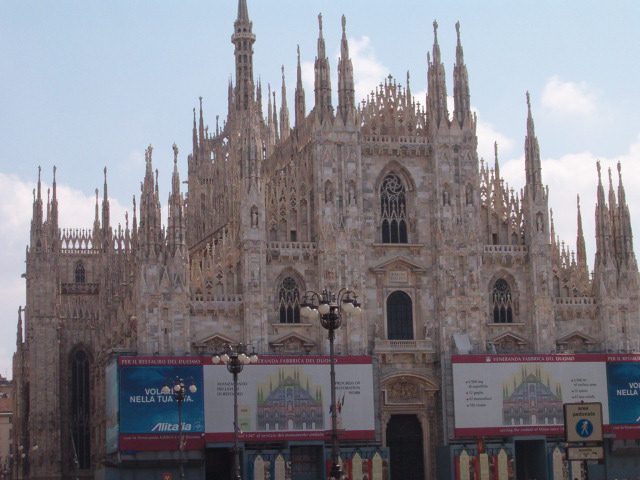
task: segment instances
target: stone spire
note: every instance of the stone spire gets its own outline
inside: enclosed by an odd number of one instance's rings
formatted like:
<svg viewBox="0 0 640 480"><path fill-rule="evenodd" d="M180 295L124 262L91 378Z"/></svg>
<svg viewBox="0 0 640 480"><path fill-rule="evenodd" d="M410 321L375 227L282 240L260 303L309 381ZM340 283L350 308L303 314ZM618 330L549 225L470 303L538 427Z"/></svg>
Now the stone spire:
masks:
<svg viewBox="0 0 640 480"><path fill-rule="evenodd" d="M205 129L203 115L203 102L202 104L203 97L200 95L199 100L200 109L199 107L199 128L198 126L199 134L199 152L202 153L204 145L205 139Z"/></svg>
<svg viewBox="0 0 640 480"><path fill-rule="evenodd" d="M428 113L432 122L436 127L448 123L449 119L447 104L447 94L444 65L442 64L440 50L438 42L437 33L438 24L434 20L433 25L434 32L433 61L428 57L428 93L427 97Z"/></svg>
<svg viewBox="0 0 640 480"><path fill-rule="evenodd" d="M159 246L162 240L161 217L161 208L158 196L158 188L155 181L152 163L152 154L153 148L150 144L145 153L145 158L146 168L144 180L141 188L140 205L140 214L139 235L141 248L144 253L151 256L159 254Z"/></svg>
<svg viewBox="0 0 640 480"><path fill-rule="evenodd" d="M577 264L578 268L584 276L586 273L586 280L588 280L588 274L587 259L585 241L582 220L580 202L580 197L581 196L577 195L577 237L576 242Z"/></svg>
<svg viewBox="0 0 640 480"><path fill-rule="evenodd" d="M463 50L460 38L460 25L458 21L456 24L457 39L456 56L456 63L454 67L454 119L458 122L461 127L471 119L470 95L468 74L466 66L464 62Z"/></svg>
<svg viewBox="0 0 640 480"><path fill-rule="evenodd" d="M249 18L246 0L238 0L238 15L234 25L234 31L231 40L235 47L236 84L235 87L235 101L237 110L248 110L254 101L253 72L253 45L257 37L252 32L252 23Z"/></svg>
<svg viewBox="0 0 640 480"><path fill-rule="evenodd" d="M16 345L17 348L16 351L20 351L22 346L23 340L23 331L22 314L23 308L20 306L18 309L18 322L17 326Z"/></svg>
<svg viewBox="0 0 640 480"><path fill-rule="evenodd" d="M103 240L107 240L110 227L110 208L108 196L107 177L107 169L108 168L104 167L104 185L103 190L102 213L102 224Z"/></svg>
<svg viewBox="0 0 640 480"><path fill-rule="evenodd" d="M256 90L257 116L259 119L263 119L263 115L262 94L262 85L261 80L259 77L257 84Z"/></svg>
<svg viewBox="0 0 640 480"><path fill-rule="evenodd" d="M50 213L48 219L50 227L50 234L53 239L57 238L59 230L58 204L57 193L56 170L57 170L54 165L53 170L52 196Z"/></svg>
<svg viewBox="0 0 640 480"><path fill-rule="evenodd" d="M346 123L349 117L353 118L355 113L355 94L353 70L353 66L349 54L348 41L346 35L346 18L343 14L342 22L341 54L338 65L338 112L344 123Z"/></svg>
<svg viewBox="0 0 640 480"><path fill-rule="evenodd" d="M195 156L197 156L198 148L199 144L198 143L198 137L196 119L196 109L194 106L193 111L193 128L192 132L193 154Z"/></svg>
<svg viewBox="0 0 640 480"><path fill-rule="evenodd" d="M300 57L300 49L298 44L297 49L297 75L295 95L295 126L298 127L306 115L305 94L304 89L302 83L301 62Z"/></svg>
<svg viewBox="0 0 640 480"><path fill-rule="evenodd" d="M183 211L183 199L180 190L180 179L177 166L178 148L174 142L173 146L174 160L174 168L172 176L172 189L169 198L169 211L167 235L167 243L171 254L175 255L176 251L184 252L186 245L186 229Z"/></svg>
<svg viewBox="0 0 640 480"><path fill-rule="evenodd" d="M278 128L278 119L277 108L276 95L275 88L272 93L273 97L273 116L272 114L273 121L273 125L275 141L276 143L278 140L279 131Z"/></svg>
<svg viewBox="0 0 640 480"><path fill-rule="evenodd" d="M281 69L282 73L281 99L280 120L280 138L284 140L288 137L290 128L289 113L287 102L286 84L285 81L284 64Z"/></svg>
<svg viewBox="0 0 640 480"><path fill-rule="evenodd" d="M601 166L598 160L597 165L598 178L596 212L595 211L596 234L596 268L605 265L609 264L612 256L611 239L611 224L609 215L609 211L607 207L601 176Z"/></svg>
<svg viewBox="0 0 640 480"><path fill-rule="evenodd" d="M635 255L633 245L633 238L632 231L629 208L626 202L626 195L622 179L621 167L621 163L617 162L618 178L618 207L617 224L618 228L617 237L617 243L619 251L619 255L623 263L628 265L631 261L635 266Z"/></svg>
<svg viewBox="0 0 640 480"><path fill-rule="evenodd" d="M38 177L37 186L33 193L34 193L32 216L30 236L30 240L31 250L40 250L43 246L42 230L43 222L43 204L41 190L42 190L41 181L41 168L39 165L38 170Z"/></svg>
<svg viewBox="0 0 640 480"><path fill-rule="evenodd" d="M527 135L525 139L525 158L526 180L526 185L532 187L542 187L541 172L541 165L538 140L535 134L535 129L531 111L530 95L528 91L526 95L528 111L527 124ZM533 188L533 189L535 199L537 188Z"/></svg>
<svg viewBox="0 0 640 480"><path fill-rule="evenodd" d="M315 82L314 86L315 92L315 109L319 117L320 121L324 120L326 116L330 117L333 113L331 94L331 86L329 61L326 55L326 51L325 42L323 37L322 24L322 15L318 14L319 30L319 34L317 52L317 56L315 60Z"/></svg>

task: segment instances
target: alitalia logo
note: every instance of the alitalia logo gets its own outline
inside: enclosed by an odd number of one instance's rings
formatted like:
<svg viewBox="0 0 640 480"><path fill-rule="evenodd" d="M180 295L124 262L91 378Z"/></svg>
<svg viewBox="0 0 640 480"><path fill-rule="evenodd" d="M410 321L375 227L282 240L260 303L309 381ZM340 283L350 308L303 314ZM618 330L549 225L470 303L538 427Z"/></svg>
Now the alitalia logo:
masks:
<svg viewBox="0 0 640 480"><path fill-rule="evenodd" d="M158 422L152 429L153 432L179 432L180 428L178 423ZM186 423L182 422L182 431L184 432L191 431L193 425Z"/></svg>

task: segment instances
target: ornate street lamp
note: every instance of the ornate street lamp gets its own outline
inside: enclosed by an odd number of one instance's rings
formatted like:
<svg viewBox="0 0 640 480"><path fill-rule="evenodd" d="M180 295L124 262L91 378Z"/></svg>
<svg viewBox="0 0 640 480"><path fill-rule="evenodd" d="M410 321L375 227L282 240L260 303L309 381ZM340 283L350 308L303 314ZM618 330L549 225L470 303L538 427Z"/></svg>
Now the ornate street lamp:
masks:
<svg viewBox="0 0 640 480"><path fill-rule="evenodd" d="M309 291L305 292L301 308L301 315L311 319L320 319L322 327L327 330L330 348L331 410L332 441L331 448L332 463L329 478L337 480L342 480L342 474L339 453L337 426L336 391L335 370L335 358L334 347L335 331L342 325L342 313L360 315L361 311L360 304L357 300L357 295L351 290L343 288L337 293L329 292L325 289L320 293Z"/></svg>
<svg viewBox="0 0 640 480"><path fill-rule="evenodd" d="M239 430L238 421L238 402L237 398L238 392L238 374L243 371L244 366L251 363L255 363L259 360L252 345L241 343L237 344L226 344L221 354L217 354L212 357L212 363L216 364L221 363L226 364L227 370L233 374L234 394L233 392L234 406L234 420L233 424L234 436L234 462L231 480L241 480L241 473L239 456L238 435Z"/></svg>
<svg viewBox="0 0 640 480"><path fill-rule="evenodd" d="M180 471L180 480L185 480L183 449L183 441L182 404L187 395L187 389L191 393L197 393L197 388L192 378L188 378L189 385L187 387L184 380L177 376L174 378L167 378L161 391L164 395L172 394L178 404L178 447Z"/></svg>

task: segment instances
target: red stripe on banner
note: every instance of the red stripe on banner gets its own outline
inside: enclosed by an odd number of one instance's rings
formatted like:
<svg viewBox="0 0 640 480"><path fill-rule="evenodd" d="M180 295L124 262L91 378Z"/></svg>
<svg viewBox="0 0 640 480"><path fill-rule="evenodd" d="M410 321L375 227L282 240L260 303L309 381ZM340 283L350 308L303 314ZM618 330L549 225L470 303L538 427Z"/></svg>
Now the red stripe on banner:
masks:
<svg viewBox="0 0 640 480"><path fill-rule="evenodd" d="M507 435L510 436L539 434L550 435L560 435L564 433L564 427L561 425L542 425L538 426L504 426L496 427L474 428L455 428L455 437L499 436Z"/></svg>
<svg viewBox="0 0 640 480"><path fill-rule="evenodd" d="M555 363L588 362L640 361L640 355L635 355L631 354L627 355L595 354L528 354L524 355L516 354L506 354L502 355L452 355L452 363L464 364L469 363L479 364L522 363L532 362L539 363Z"/></svg>
<svg viewBox="0 0 640 480"><path fill-rule="evenodd" d="M119 451L141 451L164 450L178 450L179 441L178 434L120 434L119 439ZM183 434L183 450L200 450L204 448L204 434L201 433L197 434Z"/></svg>
<svg viewBox="0 0 640 480"><path fill-rule="evenodd" d="M238 435L239 442L274 441L289 441L312 440L329 440L331 435L330 431L264 431L260 432L244 432ZM349 430L337 432L340 440L375 440L375 430ZM233 432L218 432L214 433L205 433L205 439L207 443L225 443L232 442L234 438Z"/></svg>

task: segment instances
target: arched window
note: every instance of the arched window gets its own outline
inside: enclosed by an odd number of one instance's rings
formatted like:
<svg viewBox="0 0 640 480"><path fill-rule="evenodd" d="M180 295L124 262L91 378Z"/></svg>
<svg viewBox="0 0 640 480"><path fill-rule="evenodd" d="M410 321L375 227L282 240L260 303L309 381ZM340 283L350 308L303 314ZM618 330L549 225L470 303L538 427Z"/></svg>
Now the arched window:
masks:
<svg viewBox="0 0 640 480"><path fill-rule="evenodd" d="M493 323L513 323L513 302L511 288L505 279L498 279L494 285L492 292L493 318Z"/></svg>
<svg viewBox="0 0 640 480"><path fill-rule="evenodd" d="M90 361L85 351L81 350L77 350L72 356L70 361L71 377L71 401L70 408L72 447L72 460L75 461L80 469L87 469L91 468L91 454L90 437L91 427L90 420L91 416L90 407Z"/></svg>
<svg viewBox="0 0 640 480"><path fill-rule="evenodd" d="M86 282L86 279L85 268L82 261L78 261L76 264L75 271L75 282L77 283L81 283L81 284Z"/></svg>
<svg viewBox="0 0 640 480"><path fill-rule="evenodd" d="M410 340L414 338L413 333L412 301L408 294L402 291L394 291L387 299L387 338L390 340Z"/></svg>
<svg viewBox="0 0 640 480"><path fill-rule="evenodd" d="M300 299L300 290L297 282L293 276L286 276L282 281L280 285L278 297L279 297L279 315L280 323L300 323L300 307L299 303Z"/></svg>
<svg viewBox="0 0 640 480"><path fill-rule="evenodd" d="M381 222L382 238L382 243L408 243L407 227L406 196L406 189L399 176L394 173L389 173L383 180L380 189Z"/></svg>

